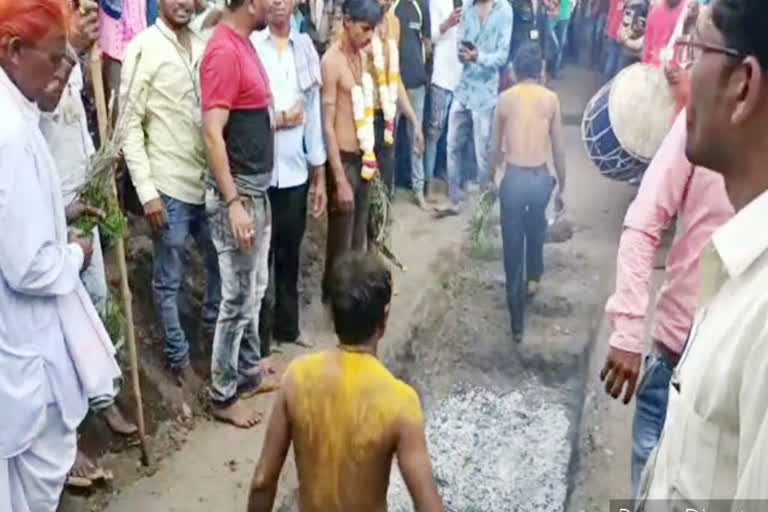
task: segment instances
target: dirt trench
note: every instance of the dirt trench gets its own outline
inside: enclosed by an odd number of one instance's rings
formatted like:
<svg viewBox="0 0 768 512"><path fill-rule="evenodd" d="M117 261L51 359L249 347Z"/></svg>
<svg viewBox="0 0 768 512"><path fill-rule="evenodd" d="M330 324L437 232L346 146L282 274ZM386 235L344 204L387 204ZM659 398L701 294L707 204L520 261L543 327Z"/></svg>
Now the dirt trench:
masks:
<svg viewBox="0 0 768 512"><path fill-rule="evenodd" d="M466 248L468 217L436 223L400 198L395 204L395 218L403 220L392 235L400 258L409 268L408 273L394 273L400 295L394 298L389 331L379 350L382 359L395 373L418 389L425 410L428 440L436 479L449 510L467 512L510 510L563 510L572 487L586 374L586 362L605 298L612 283L616 241L630 192L624 186L601 179L585 157L577 128L565 127L564 134L569 163L568 216L573 225L573 239L545 248L545 272L541 290L528 309L526 338L521 346L514 345L509 335L497 219L485 258L478 258ZM209 422L204 391L192 396L182 396L163 370L161 340L151 300L151 239L134 226L129 258L140 345L142 381L152 449L156 463L149 468L138 467L138 451L131 443L98 434L104 426L92 418L84 434L90 454L105 454L102 459L115 473L115 484L88 496L65 495L63 512L106 509L110 512L141 510L145 512L224 510L243 510L248 481L260 449L263 430L237 431ZM311 223L303 248L301 288L305 304L304 324L323 347L334 344L332 332L317 301L323 262L324 226ZM197 327L202 289L200 265L193 253L181 315L192 345L193 362L202 375L207 369L209 340L200 340ZM296 481L290 461L281 479L277 511L296 511ZM395 471L390 498L392 511L410 510L410 503ZM584 105L580 94L564 98L564 105ZM132 398L125 389L121 401L129 410ZM255 401L267 411L268 397ZM585 81L574 74L572 85Z"/></svg>
<svg viewBox="0 0 768 512"><path fill-rule="evenodd" d="M428 442L436 479L448 510L467 512L507 510L563 510L569 491L572 448L577 438L583 397L586 341L593 333L594 303L574 300L582 284L571 277L586 274L590 265L567 245L546 247L547 268L542 289L529 306L525 341L519 346L511 338L506 303L500 245L496 234L491 259L477 259L466 248L456 267L442 275L435 290L428 297L424 325L416 330L389 366L402 378L417 388L425 409ZM413 510L402 482L396 474L390 493L390 511L402 512Z"/></svg>

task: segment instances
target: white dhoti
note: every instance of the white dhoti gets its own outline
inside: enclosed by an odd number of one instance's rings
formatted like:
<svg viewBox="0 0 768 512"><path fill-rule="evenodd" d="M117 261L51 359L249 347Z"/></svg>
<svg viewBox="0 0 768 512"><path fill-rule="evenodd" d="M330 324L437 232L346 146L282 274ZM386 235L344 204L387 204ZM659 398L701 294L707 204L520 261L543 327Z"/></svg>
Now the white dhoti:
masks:
<svg viewBox="0 0 768 512"><path fill-rule="evenodd" d="M4 512L55 512L58 506L60 497L67 475L75 461L77 438L76 431L70 429L64 424L58 405L49 405L46 410L45 424L40 433L25 451L9 459L0 459L0 509Z"/></svg>

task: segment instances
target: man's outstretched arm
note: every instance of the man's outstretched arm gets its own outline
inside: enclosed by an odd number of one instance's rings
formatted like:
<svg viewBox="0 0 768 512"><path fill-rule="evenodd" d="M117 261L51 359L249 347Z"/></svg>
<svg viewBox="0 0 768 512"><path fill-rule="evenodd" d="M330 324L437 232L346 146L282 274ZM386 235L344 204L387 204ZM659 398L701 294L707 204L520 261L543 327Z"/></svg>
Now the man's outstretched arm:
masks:
<svg viewBox="0 0 768 512"><path fill-rule="evenodd" d="M284 384L277 393L270 417L260 459L255 470L251 486L247 512L271 512L274 502L280 473L289 449L291 441L290 421L288 415L286 398L283 390Z"/></svg>
<svg viewBox="0 0 768 512"><path fill-rule="evenodd" d="M444 508L433 476L431 464L427 449L423 423L409 420L404 420L401 424L397 450L397 458L401 473L414 503L415 510L419 512L443 512Z"/></svg>

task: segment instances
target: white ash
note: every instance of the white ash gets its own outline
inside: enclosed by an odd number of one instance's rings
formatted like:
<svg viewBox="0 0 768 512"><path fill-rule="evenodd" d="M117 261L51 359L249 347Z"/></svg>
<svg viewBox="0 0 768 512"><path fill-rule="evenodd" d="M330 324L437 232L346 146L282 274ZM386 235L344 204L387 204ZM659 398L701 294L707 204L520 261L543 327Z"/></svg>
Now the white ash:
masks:
<svg viewBox="0 0 768 512"><path fill-rule="evenodd" d="M454 394L440 403L428 415L426 421L427 441L436 481L447 511L464 512L532 511L539 512L563 510L567 491L567 475L571 449L568 437L569 423L565 406L560 403L553 391L541 385L532 384L523 389L501 396L483 388L473 388ZM388 498L390 512L412 512L414 507L395 463Z"/></svg>

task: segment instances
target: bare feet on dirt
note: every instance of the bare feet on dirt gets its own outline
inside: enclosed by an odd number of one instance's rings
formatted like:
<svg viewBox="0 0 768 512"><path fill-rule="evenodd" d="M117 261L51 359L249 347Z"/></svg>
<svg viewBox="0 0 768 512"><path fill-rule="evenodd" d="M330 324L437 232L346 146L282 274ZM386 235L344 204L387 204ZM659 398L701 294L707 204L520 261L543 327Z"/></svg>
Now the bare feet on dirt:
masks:
<svg viewBox="0 0 768 512"><path fill-rule="evenodd" d="M114 404L113 404L103 412L103 418L110 429L114 432L121 435L128 436L135 434L138 430L136 425L127 420L118 407Z"/></svg>
<svg viewBox="0 0 768 512"><path fill-rule="evenodd" d="M97 477L97 467L85 454L78 449L73 467L71 469L67 477L66 486L70 487L87 488L94 484L92 477Z"/></svg>
<svg viewBox="0 0 768 512"><path fill-rule="evenodd" d="M87 488L91 487L94 483L99 482L109 481L113 479L112 473L103 469L87 457L83 452L78 449L75 462L68 475L66 481L66 487Z"/></svg>
<svg viewBox="0 0 768 512"><path fill-rule="evenodd" d="M228 407L224 408L220 408L214 407L212 412L214 417L220 421L231 424L237 427L246 429L251 428L259 424L262 420L263 416L261 412L251 409L243 401L239 400Z"/></svg>

